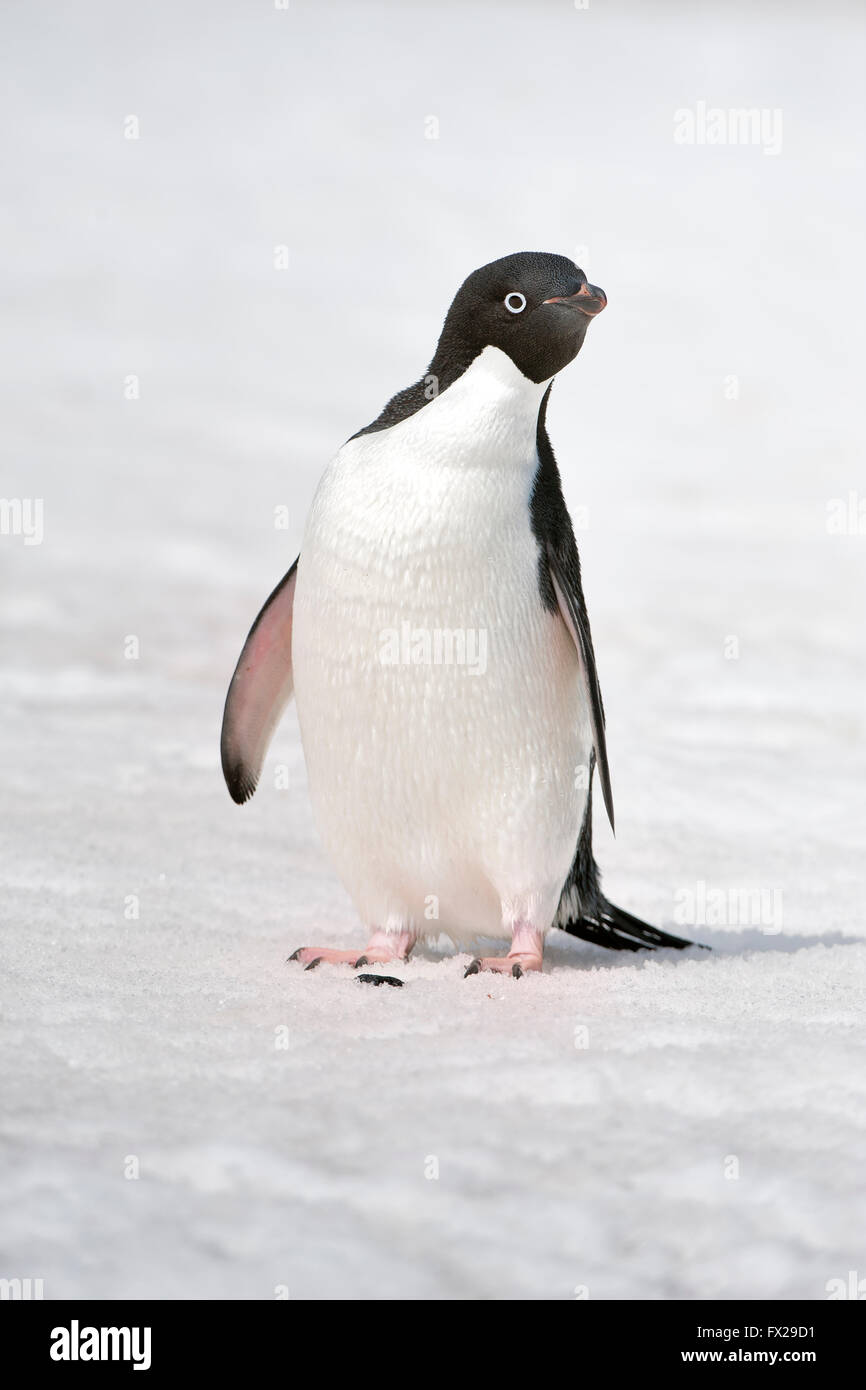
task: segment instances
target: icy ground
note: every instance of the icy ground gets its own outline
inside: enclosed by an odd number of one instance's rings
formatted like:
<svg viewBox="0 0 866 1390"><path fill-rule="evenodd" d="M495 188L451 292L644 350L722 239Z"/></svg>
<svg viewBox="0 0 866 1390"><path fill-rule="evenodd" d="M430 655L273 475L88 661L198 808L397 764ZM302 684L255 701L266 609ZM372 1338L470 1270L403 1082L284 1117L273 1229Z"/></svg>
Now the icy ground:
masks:
<svg viewBox="0 0 866 1390"><path fill-rule="evenodd" d="M825 1298L827 1280L866 1273L864 1242L864 535L828 533L828 503L863 491L862 16L843 6L647 6L352 4L126 3L5 7L2 413L4 498L44 498L44 543L0 535L3 943L0 1276L44 1278L46 1297L449 1298ZM404 989L364 988L347 968L304 974L284 958L305 941L364 942L311 826L296 725L288 715L253 803L235 808L222 785L216 748L224 690L250 619L295 555L314 484L329 454L425 365L453 290L471 268L527 247L575 254L611 302L555 391L549 419L572 509L586 508L579 539L607 714L619 838L596 817L597 850L613 899L677 931L677 906L702 891L775 891L783 920L713 921L695 931L715 952L621 958L557 936L542 978L463 980L464 960L425 953L398 970ZM699 103L783 111L783 148L677 146L672 112Z"/></svg>

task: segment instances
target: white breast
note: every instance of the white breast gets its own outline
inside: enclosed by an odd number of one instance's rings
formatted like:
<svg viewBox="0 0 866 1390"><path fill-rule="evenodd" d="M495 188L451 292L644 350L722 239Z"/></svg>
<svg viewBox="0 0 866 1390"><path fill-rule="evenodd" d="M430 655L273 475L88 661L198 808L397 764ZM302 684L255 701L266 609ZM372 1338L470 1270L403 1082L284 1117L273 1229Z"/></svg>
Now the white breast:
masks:
<svg viewBox="0 0 866 1390"><path fill-rule="evenodd" d="M294 606L293 659L296 698L314 809L322 838L367 927L404 927L469 943L478 935L509 935L514 919L549 927L573 854L587 796L579 770L589 761L590 735L573 644L560 618L543 609L538 591L538 546L529 524L537 413L546 385L529 382L498 349L488 347L455 384L405 422L346 443L328 468L317 492L303 541Z"/></svg>

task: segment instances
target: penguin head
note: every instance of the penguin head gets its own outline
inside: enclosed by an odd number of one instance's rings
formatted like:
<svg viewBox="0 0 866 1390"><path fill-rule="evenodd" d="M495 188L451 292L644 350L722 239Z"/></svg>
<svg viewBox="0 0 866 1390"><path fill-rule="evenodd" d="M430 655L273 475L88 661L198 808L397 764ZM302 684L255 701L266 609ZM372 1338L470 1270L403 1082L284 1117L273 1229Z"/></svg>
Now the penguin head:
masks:
<svg viewBox="0 0 866 1390"><path fill-rule="evenodd" d="M521 373L536 384L548 380L575 358L583 343L590 321L608 302L602 289L589 284L583 271L565 256L523 251L498 259L474 271L460 287L448 311L431 370L446 364L464 369L486 346L493 346L506 353Z"/></svg>

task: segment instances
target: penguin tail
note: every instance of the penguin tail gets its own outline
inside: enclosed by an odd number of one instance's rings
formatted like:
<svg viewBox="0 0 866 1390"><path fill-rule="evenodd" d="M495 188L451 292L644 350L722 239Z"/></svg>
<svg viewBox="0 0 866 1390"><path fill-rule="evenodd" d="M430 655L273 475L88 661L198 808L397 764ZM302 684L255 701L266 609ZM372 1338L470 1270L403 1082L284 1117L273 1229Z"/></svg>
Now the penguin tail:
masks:
<svg viewBox="0 0 866 1390"><path fill-rule="evenodd" d="M563 888L553 925L571 935L612 950L629 950L684 949L696 944L702 949L710 948L652 926L609 901L602 892L599 870L592 853L592 783L591 779L584 818L572 867ZM594 768L594 756L589 765Z"/></svg>
<svg viewBox="0 0 866 1390"><path fill-rule="evenodd" d="M609 949L637 951L643 949L684 949L697 943L654 927L615 905L599 894L590 912L582 912L576 917L565 921L557 920L556 925L569 934Z"/></svg>

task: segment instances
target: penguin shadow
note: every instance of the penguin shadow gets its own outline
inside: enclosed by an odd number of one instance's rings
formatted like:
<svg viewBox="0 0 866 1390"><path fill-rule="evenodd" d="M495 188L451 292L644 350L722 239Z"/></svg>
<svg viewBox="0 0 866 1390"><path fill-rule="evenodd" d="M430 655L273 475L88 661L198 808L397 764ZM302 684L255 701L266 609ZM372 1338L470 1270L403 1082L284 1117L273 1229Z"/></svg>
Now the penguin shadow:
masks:
<svg viewBox="0 0 866 1390"><path fill-rule="evenodd" d="M738 931L696 928L694 943L684 949L666 948L627 950L612 950L573 937L557 929L546 938L544 953L545 970L562 967L579 972L597 969L639 969L653 959L663 960L668 964L702 963L709 965L726 958L744 958L757 953L776 953L791 954L820 945L828 947L857 945L866 938L847 935L839 931L806 935L778 934L756 927ZM458 962L462 970L473 956L494 956L507 954L502 939L479 937L471 948L456 949L447 939L418 941L411 958L444 964ZM677 925L677 932L687 933L692 929L687 925Z"/></svg>
<svg viewBox="0 0 866 1390"><path fill-rule="evenodd" d="M760 926L737 931L706 929L695 929L694 944L684 949L662 948L654 950L611 950L575 939L559 932L545 942L545 962L553 966L564 966L577 969L592 969L602 966L621 969L640 965L653 957L668 961L695 962L700 960L708 964L721 958L744 957L758 952L791 954L817 946L851 946L862 942L866 938L847 935L837 931L822 934L798 935L768 932ZM688 926L677 926L676 931L686 934L691 930Z"/></svg>

